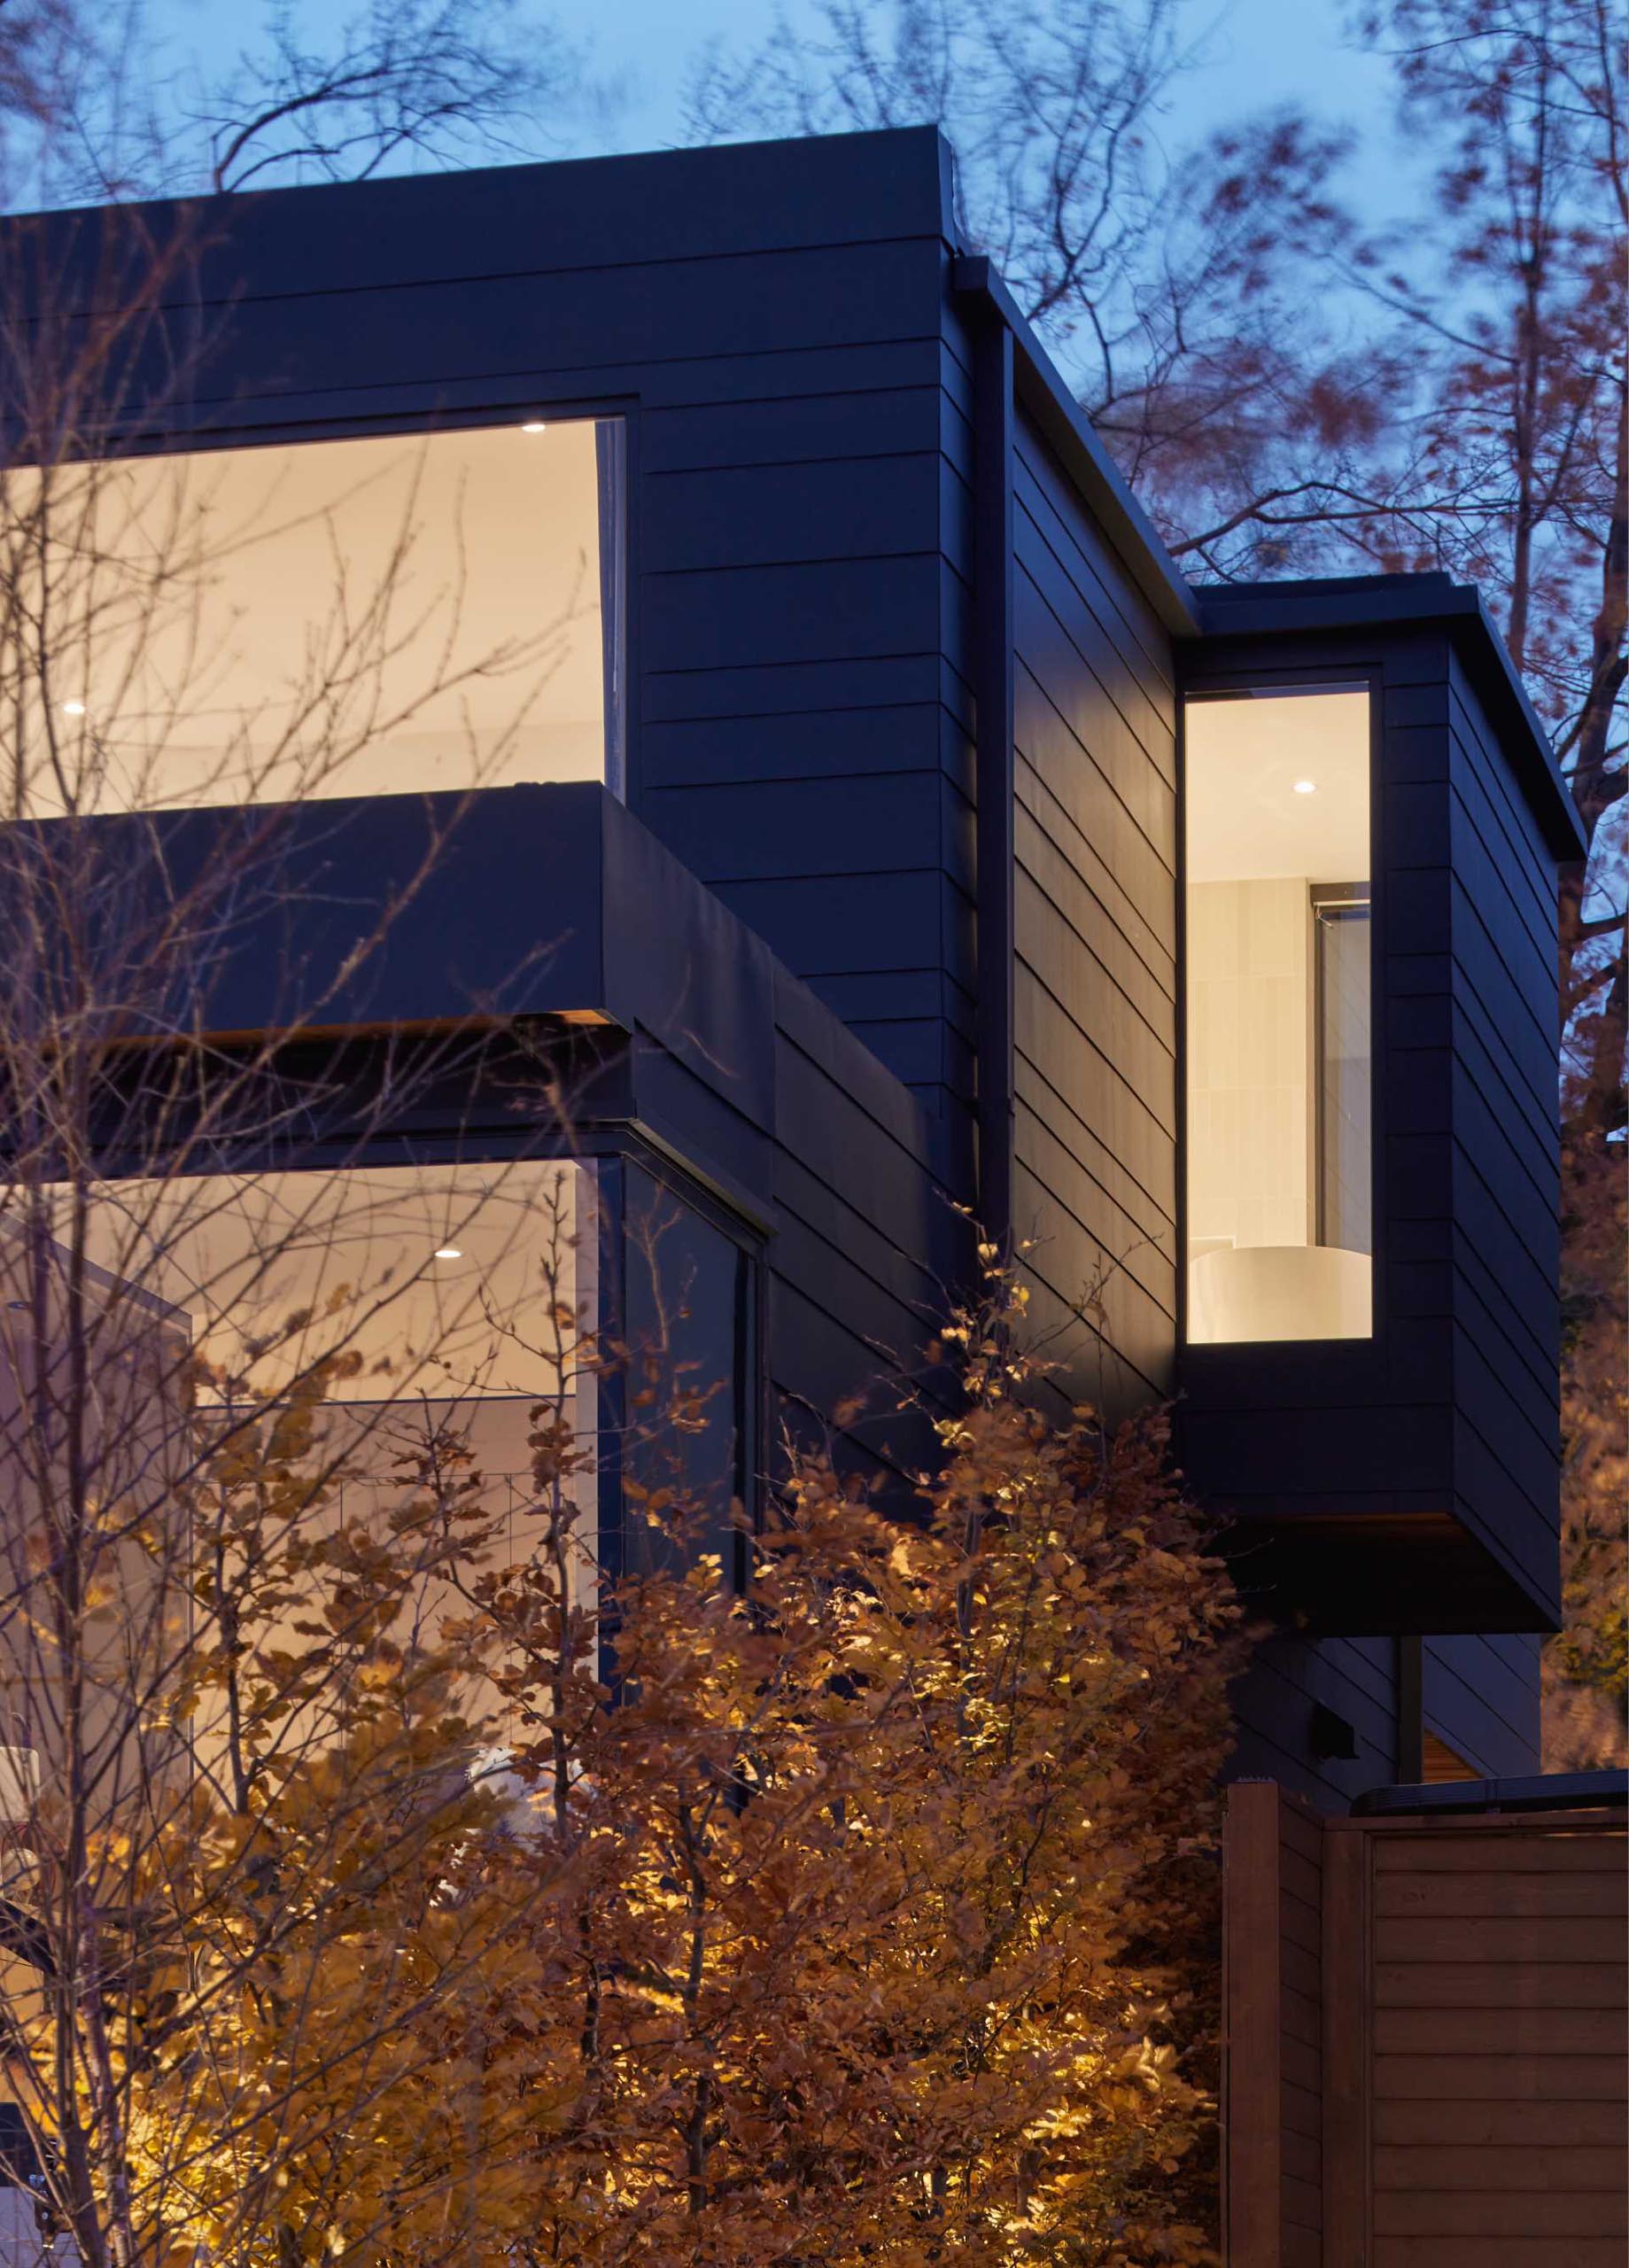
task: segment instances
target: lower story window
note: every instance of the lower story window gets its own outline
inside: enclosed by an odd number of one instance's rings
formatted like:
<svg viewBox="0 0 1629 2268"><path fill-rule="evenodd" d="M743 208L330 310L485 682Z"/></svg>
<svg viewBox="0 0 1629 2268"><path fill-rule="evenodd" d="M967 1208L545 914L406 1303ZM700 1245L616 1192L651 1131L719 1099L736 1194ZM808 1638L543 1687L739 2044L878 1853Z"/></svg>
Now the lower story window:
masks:
<svg viewBox="0 0 1629 2268"><path fill-rule="evenodd" d="M730 1235L642 1168L615 1158L592 1164L539 1160L195 1175L97 1183L81 1200L65 1185L0 1196L0 1480L9 1503L9 1611L27 1610L28 1538L69 1503L83 1504L105 1531L182 1504L235 1443L266 1460L271 1428L298 1418L299 1461L275 1458L285 1535L307 1484L317 1520L385 1519L423 1480L432 1447L463 1502L496 1522L500 1551L518 1561L535 1552L550 1524L531 1445L540 1403L576 1452L563 1485L570 1516L570 1604L594 1612L601 1577L670 1565L674 1548L644 1509L663 1490L688 1513L668 1526L683 1550L717 1551L738 1580L735 1508L746 1495L749 1263ZM0 1633L7 1713L0 1742L50 1756L54 1705L49 1667L31 1681Z"/></svg>

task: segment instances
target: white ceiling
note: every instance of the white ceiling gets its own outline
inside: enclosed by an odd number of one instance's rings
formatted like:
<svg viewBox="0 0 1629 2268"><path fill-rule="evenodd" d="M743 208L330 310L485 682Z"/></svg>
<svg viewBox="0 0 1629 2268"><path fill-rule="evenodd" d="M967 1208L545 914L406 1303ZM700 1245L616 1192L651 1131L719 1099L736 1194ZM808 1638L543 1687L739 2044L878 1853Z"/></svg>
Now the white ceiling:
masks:
<svg viewBox="0 0 1629 2268"><path fill-rule="evenodd" d="M120 1295L120 1330L146 1328L131 1315L182 1317L192 1345L230 1371L244 1367L246 1340L277 1341L250 1365L257 1386L273 1391L326 1354L342 1349L361 1358L356 1374L335 1380L329 1398L344 1401L547 1393L554 1389L546 1293L552 1272L568 1305L578 1296L574 1252L578 1169L552 1161L193 1177L107 1184L89 1211L84 1247L105 1301ZM0 1232L0 1294L27 1293L24 1243ZM439 1247L456 1249L458 1258L436 1259Z"/></svg>
<svg viewBox="0 0 1629 2268"><path fill-rule="evenodd" d="M52 538L59 608L78 617L52 672L58 701L83 700L86 720L139 804L215 801L297 792L282 775L248 790L240 783L292 734L286 769L322 767L322 750L357 746L336 775L309 792L356 795L471 784L471 766L490 763L491 782L603 775L603 696L595 423L577 419L527 433L520 425L196 453L97 467L88 499L63 475Z"/></svg>
<svg viewBox="0 0 1629 2268"><path fill-rule="evenodd" d="M1185 708L1187 879L1191 884L1213 881L1300 878L1317 882L1367 879L1370 857L1369 696L1363 690L1189 700ZM1297 781L1311 781L1312 793L1297 793Z"/></svg>

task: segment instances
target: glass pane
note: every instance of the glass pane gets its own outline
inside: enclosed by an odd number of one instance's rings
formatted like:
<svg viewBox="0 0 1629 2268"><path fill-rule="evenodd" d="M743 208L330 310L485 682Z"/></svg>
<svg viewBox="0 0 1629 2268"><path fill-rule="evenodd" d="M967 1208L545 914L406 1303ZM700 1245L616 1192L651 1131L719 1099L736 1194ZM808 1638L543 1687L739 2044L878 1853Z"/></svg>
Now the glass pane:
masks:
<svg viewBox="0 0 1629 2268"><path fill-rule="evenodd" d="M8 713L20 717L5 794L10 812L144 809L387 794L565 780L619 780L623 557L619 421L569 420L182 454L8 475L0 501L0 572L22 599L48 588L50 606L13 605L0 654Z"/></svg>
<svg viewBox="0 0 1629 2268"><path fill-rule="evenodd" d="M46 1189L33 1208L18 1191L0 1211L0 1482L11 1513L0 1559L0 1590L13 1604L26 1594L35 1536L51 1530L57 1506L84 1504L107 1564L135 1582L142 1567L118 1540L139 1526L182 1549L194 1490L220 1481L222 1445L240 1445L250 1460L238 1482L268 1505L268 1548L288 1540L291 1522L385 1524L418 1486L414 1461L438 1435L468 1456L453 1469L464 1502L495 1518L500 1554L525 1559L547 1530L529 1441L539 1403L550 1404L586 1455L593 1447L594 1395L571 1363L572 1309L593 1328L595 1254L592 1177L573 1164L530 1161L132 1180L93 1185L78 1229L68 1192ZM18 1669L0 1617L1 1740L50 1753L50 1672L36 1645L32 1677ZM593 1613L596 1602L597 1526L591 1472L570 1476L572 1603ZM289 1410L301 1391L315 1395L310 1442L283 1465L270 1456L267 1419ZM431 1581L418 1611L431 1616L456 1604Z"/></svg>
<svg viewBox="0 0 1629 2268"><path fill-rule="evenodd" d="M1365 691L1336 689L1191 700L1185 710L1188 1338L1198 1342L1363 1337L1372 1332L1369 862L1370 835L1369 699Z"/></svg>
<svg viewBox="0 0 1629 2268"><path fill-rule="evenodd" d="M641 1169L626 1167L624 1233L628 1412L622 1471L637 1489L675 1492L694 1527L690 1550L719 1554L728 1580L739 1582L740 1542L733 1524L736 1507L745 1499L745 1348L748 1260L733 1241ZM679 1566L686 1557L663 1530L641 1517L636 1495L624 1509L623 1550L626 1573Z"/></svg>

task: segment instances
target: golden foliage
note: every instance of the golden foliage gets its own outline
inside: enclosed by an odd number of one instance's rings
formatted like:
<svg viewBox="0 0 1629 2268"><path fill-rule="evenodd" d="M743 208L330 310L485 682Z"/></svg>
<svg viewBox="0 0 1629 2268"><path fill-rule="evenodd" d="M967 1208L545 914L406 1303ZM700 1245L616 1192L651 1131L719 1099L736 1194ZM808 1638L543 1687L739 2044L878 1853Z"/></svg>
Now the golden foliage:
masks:
<svg viewBox="0 0 1629 2268"><path fill-rule="evenodd" d="M991 1262L988 1304L958 1320L942 1351L966 1388L911 1520L886 1517L822 1455L797 1461L752 1555L745 1595L683 1546L692 1517L676 1489L648 1489L640 1514L672 1542L659 1572L620 1586L601 1630L569 1600L562 1553L578 1450L546 1406L532 1435L544 1542L523 1565L505 1564L446 1441L408 1471L391 1516L369 1527L323 1520L261 1558L244 1504L286 1499L307 1444L297 1421L269 1430L202 1509L217 1545L206 1583L242 1578L229 1631L195 1664L186 1706L218 1725L230 1689L235 1768L196 1776L185 1806L136 1854L125 1984L83 2019L111 2027L121 2099L96 2179L125 2182L138 2256L160 2261L570 2264L1132 2264L1207 2261L1218 1770L1241 1638L1229 1585L1169 1476L1157 1416L1111 1433L1084 1410L1061 1426L1037 1414L1014 1340L1023 1298ZM40 2032L35 2101L50 2119L52 2041Z"/></svg>

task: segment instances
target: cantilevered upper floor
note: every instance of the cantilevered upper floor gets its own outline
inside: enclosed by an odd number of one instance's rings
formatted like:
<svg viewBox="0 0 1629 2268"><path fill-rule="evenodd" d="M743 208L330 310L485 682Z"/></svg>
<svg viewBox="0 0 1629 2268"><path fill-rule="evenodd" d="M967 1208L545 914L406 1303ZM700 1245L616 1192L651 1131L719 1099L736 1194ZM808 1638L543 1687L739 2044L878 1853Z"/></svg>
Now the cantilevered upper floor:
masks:
<svg viewBox="0 0 1629 2268"><path fill-rule="evenodd" d="M384 994L322 1021L345 1029L432 1021L447 984L546 955L579 984L568 1009L635 1031L608 974L632 951L645 984L693 966L727 993L756 953L824 1011L821 1175L789 1174L754 1231L771 1257L766 1327L803 1351L795 1402L826 1410L927 1340L944 1254L927 1212L960 1205L1026 1246L1036 1316L1064 1351L1063 1384L1120 1406L1181 1391L1185 1461L1298 1604L1345 1629L1532 1629L1556 1609L1555 873L1579 840L1551 754L1477 597L1437 575L1196 590L1178 573L989 266L961 243L945 142L928 129L285 191L10 223L0 246L16 347L6 374L8 519L67 548L70 633L41 645L29 680L52 755L12 798L17 818L128 827L129 813L294 804L330 910L345 858L397 869L409 811L456 808L469 843L406 913ZM660 846L694 889L623 891L624 939L581 928L571 834L609 796L606 842ZM878 1210L860 1188L872 1149L836 1131L851 1105L916 1128L911 1200ZM663 1138L721 1204L745 1207L741 1123L699 1110ZM711 991L697 1027L742 1037Z"/></svg>

